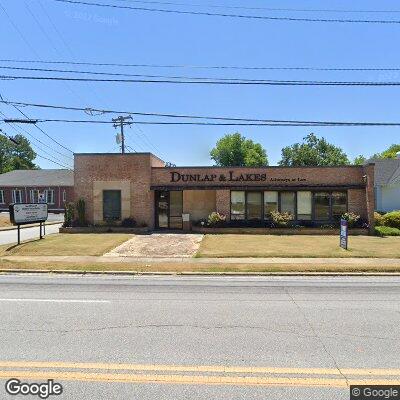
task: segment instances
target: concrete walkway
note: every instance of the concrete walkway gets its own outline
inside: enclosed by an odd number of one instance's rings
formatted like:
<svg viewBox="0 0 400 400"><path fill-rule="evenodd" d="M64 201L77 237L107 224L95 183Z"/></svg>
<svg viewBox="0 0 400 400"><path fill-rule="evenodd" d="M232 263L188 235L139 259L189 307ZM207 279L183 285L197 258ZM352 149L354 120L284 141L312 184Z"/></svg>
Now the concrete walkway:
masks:
<svg viewBox="0 0 400 400"><path fill-rule="evenodd" d="M369 266L373 267L392 266L396 266L400 267L400 259L386 258L246 258L191 258L183 257L179 258L175 257L140 257L114 256L108 255L106 256L6 256L0 257L0 268L1 266L1 260L7 261L26 262L47 262L86 263L154 263L164 264L167 263L175 263L180 262L198 264L261 264L278 265L283 264L312 265L328 265Z"/></svg>

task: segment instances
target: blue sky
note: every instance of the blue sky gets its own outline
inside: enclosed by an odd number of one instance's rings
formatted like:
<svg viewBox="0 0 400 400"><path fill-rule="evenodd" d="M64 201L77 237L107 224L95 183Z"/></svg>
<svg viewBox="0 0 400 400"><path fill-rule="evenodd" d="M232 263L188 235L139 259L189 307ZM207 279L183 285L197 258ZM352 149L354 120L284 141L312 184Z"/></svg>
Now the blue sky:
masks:
<svg viewBox="0 0 400 400"><path fill-rule="evenodd" d="M61 60L155 64L270 66L363 67L400 67L400 54L397 49L400 38L400 25L319 23L264 21L140 12L70 5L47 0L0 0L19 31L10 22L0 8L1 59ZM93 83L70 83L42 81L0 81L0 93L8 100L136 111L278 119L367 121L399 121L400 87L266 87ZM359 154L370 155L400 141L399 128L299 127L240 127L160 126L134 126L127 130L127 144L138 151L152 151L164 159L179 165L212 165L208 153L219 137L236 130L266 147L271 166L279 161L282 147L300 141L308 133L313 132L342 147L352 159ZM96 71L244 78L339 80L400 80L400 72L354 72L195 70L101 67ZM370 9L399 10L398 14L358 14L281 12L264 11L265 15L282 16L338 17L376 19L400 19L400 8L397 1L266 1L217 1L213 4L290 8ZM48 123L40 125L51 136L76 152L118 152L113 126ZM26 115L38 118L91 118L83 113L24 108ZM33 127L24 126L32 135L55 149L64 151ZM0 105L0 110L10 117L20 117L9 105ZM57 168L54 164L38 158L37 163L44 168ZM214 11L226 11L257 14L257 11L210 9ZM181 3L210 4L209 0L180 1ZM139 5L125 1L109 0L113 3ZM25 72L5 71L6 74L29 74ZM11 128L1 125L7 133L15 133ZM97 119L110 119L110 115L93 117ZM210 10L206 8L186 7L193 10ZM96 67L75 67L91 71ZM56 159L68 162L55 152Z"/></svg>

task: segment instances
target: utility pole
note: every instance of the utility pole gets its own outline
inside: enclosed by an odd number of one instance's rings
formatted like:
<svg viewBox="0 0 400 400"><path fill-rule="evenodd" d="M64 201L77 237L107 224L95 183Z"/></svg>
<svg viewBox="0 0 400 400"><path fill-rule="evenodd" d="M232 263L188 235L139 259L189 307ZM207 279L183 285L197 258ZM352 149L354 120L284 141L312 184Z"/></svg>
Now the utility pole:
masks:
<svg viewBox="0 0 400 400"><path fill-rule="evenodd" d="M124 154L125 154L125 144L124 129L124 125L129 125L132 123L130 122L124 122L127 120L132 120L132 117L130 116L118 116L117 118L113 118L112 121L115 123L113 124L114 128L116 128L120 127L121 137L121 153Z"/></svg>

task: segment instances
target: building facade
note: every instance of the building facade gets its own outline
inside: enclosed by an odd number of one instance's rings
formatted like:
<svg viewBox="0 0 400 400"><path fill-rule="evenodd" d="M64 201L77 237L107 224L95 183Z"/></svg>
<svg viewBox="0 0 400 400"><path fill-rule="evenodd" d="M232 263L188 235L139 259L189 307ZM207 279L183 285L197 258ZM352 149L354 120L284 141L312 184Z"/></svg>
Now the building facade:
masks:
<svg viewBox="0 0 400 400"><path fill-rule="evenodd" d="M164 161L149 153L127 154L75 154L75 199L82 198L86 201L86 216L88 221L95 224L102 224L112 221L119 221L130 217L135 219L138 224L145 224L153 229L180 229L207 217L211 212L216 211L224 215L231 224L252 225L267 225L272 211L289 212L298 224L317 225L329 224L339 220L341 215L347 211L356 213L366 222L373 226L374 198L374 165L335 167L304 167L300 168L280 167L247 168L237 167L166 167Z"/></svg>
<svg viewBox="0 0 400 400"><path fill-rule="evenodd" d="M376 202L375 206L377 211L384 212L388 212L396 210L400 210L400 154L398 154L396 159L386 159L374 160L375 166L375 196Z"/></svg>
<svg viewBox="0 0 400 400"><path fill-rule="evenodd" d="M59 213L64 211L64 204L73 200L73 196L74 190L73 171L60 169L44 169L42 170L15 170L0 175L0 211L8 211L10 203L32 203L47 202L49 212Z"/></svg>

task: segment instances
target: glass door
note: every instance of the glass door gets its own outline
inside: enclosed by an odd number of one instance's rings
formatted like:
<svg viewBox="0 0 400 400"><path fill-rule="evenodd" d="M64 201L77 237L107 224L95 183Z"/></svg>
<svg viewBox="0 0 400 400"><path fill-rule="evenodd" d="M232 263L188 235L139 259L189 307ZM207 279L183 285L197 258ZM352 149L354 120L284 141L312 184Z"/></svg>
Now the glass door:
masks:
<svg viewBox="0 0 400 400"><path fill-rule="evenodd" d="M159 228L168 228L169 226L168 220L169 208L169 193L166 191L157 191L156 194L156 227Z"/></svg>
<svg viewBox="0 0 400 400"><path fill-rule="evenodd" d="M183 191L156 191L156 227L162 229L182 229L183 227L182 217L183 207Z"/></svg>
<svg viewBox="0 0 400 400"><path fill-rule="evenodd" d="M260 192L247 192L247 203L246 201L247 207L246 212L247 216L247 220L259 221L262 217L262 193Z"/></svg>

